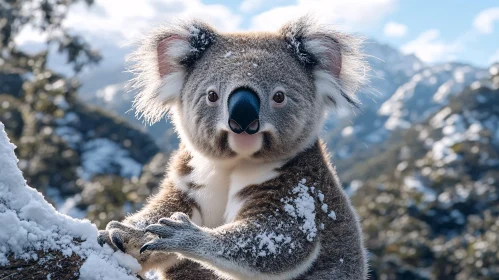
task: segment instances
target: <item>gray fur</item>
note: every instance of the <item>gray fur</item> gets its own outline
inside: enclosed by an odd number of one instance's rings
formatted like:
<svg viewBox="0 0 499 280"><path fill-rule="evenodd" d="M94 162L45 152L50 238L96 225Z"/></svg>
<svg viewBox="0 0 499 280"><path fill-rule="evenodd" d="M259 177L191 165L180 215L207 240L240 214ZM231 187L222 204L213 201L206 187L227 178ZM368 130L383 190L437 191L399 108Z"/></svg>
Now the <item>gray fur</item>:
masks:
<svg viewBox="0 0 499 280"><path fill-rule="evenodd" d="M366 65L359 51L360 39L317 25L306 17L285 25L278 33L248 33L220 34L204 24L195 21L159 29L152 34L132 57L135 74L134 87L139 90L134 105L138 112L151 122L159 120L169 111L183 144L174 156L161 190L141 211L127 218L123 223L113 222L100 235L100 242L107 243L136 257L144 267L162 269L164 279L201 279L231 278L276 279L366 279L367 263L358 219L340 184L318 137L324 117L329 109L345 104L349 107L358 105L354 93L365 81ZM211 164L223 166L229 173L240 164L268 164L279 163L279 167L268 171L276 173L275 177L262 183L247 185L234 195L242 203L233 221L210 228L190 221L203 215L203 207L197 204L194 193L215 187L201 183L202 179L193 175L197 172L195 161L199 158L207 158ZM228 143L230 132L227 126L227 100L231 91L241 87L251 88L261 98L260 123L263 140L261 148L253 154L243 156L234 151ZM272 104L272 95L276 90L283 91L286 96L285 106L277 107ZM214 104L207 102L207 92L215 90L221 99ZM302 199L308 201L310 208L306 215L298 211ZM164 49L159 45L165 43L176 50L157 54ZM164 40L173 37L174 44ZM160 71L169 73L162 77ZM192 273L185 274L187 267ZM169 77L170 73L181 73ZM310 220L312 210L314 219Z"/></svg>
<svg viewBox="0 0 499 280"><path fill-rule="evenodd" d="M230 271L230 266L226 266L223 262L236 263L243 270L256 272L251 277L255 279L268 279L294 269L301 262L309 257L315 246L320 246L320 252L310 269L298 275L296 279L365 279L367 271L366 257L362 242L362 237L357 216L352 210L349 200L343 192L337 178L328 164L321 144L316 143L282 167L280 176L259 186L251 186L239 195L248 198L246 205L239 213L239 220L245 223L228 224L215 229L203 228L192 223L186 215L177 212L169 218L161 219L158 224L150 225L146 230L162 237L146 244L147 251L178 252L203 264L215 264L220 276L224 276L224 272ZM315 186L313 191L309 188L309 193L316 200L316 222L318 229L317 236L311 240L307 239L305 233L298 227L305 222L303 218L290 216L286 211L281 200L283 197L297 198L290 190L303 178L311 186ZM274 251L262 243L261 236L270 234L283 236L283 242L275 241ZM327 213L321 210L322 203L330 205ZM336 212L336 219L332 219L328 215L332 209ZM318 197L319 192L325 196L323 203ZM324 229L320 229L320 224L324 224Z"/></svg>

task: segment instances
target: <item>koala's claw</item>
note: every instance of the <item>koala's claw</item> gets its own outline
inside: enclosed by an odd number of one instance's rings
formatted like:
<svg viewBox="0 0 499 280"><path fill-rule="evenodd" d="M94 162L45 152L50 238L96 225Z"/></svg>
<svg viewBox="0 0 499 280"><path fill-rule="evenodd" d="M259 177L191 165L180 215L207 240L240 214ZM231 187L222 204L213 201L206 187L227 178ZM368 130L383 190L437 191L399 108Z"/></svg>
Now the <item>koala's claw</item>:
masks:
<svg viewBox="0 0 499 280"><path fill-rule="evenodd" d="M172 252L178 249L179 249L178 242L177 242L173 240L160 238L145 244L140 248L140 254L141 254L147 251L155 251Z"/></svg>
<svg viewBox="0 0 499 280"><path fill-rule="evenodd" d="M125 249L122 241L120 237L119 237L117 232L114 232L112 235L111 239L114 244L118 249L124 253L125 253Z"/></svg>
<svg viewBox="0 0 499 280"><path fill-rule="evenodd" d="M111 231L106 230L102 230L98 232L97 240L98 244L102 247L106 244L107 244L115 251L118 249L124 252L122 249L123 249L123 244L117 235L115 238L115 236L116 232L112 233L109 232ZM121 248L118 246L121 245Z"/></svg>
<svg viewBox="0 0 499 280"><path fill-rule="evenodd" d="M140 249L140 254L141 254L145 251L149 249L149 244L147 244L143 245Z"/></svg>
<svg viewBox="0 0 499 280"><path fill-rule="evenodd" d="M154 236L146 236L144 231L136 228L130 225L119 222L113 221L107 225L106 230L99 231L97 238L97 242L102 246L107 243L114 251L120 250L124 253L126 253L133 255L138 255L140 247L144 244L151 240Z"/></svg>
<svg viewBox="0 0 499 280"><path fill-rule="evenodd" d="M106 242L105 237L105 232L103 231L99 231L97 239L98 244L102 247L103 247Z"/></svg>

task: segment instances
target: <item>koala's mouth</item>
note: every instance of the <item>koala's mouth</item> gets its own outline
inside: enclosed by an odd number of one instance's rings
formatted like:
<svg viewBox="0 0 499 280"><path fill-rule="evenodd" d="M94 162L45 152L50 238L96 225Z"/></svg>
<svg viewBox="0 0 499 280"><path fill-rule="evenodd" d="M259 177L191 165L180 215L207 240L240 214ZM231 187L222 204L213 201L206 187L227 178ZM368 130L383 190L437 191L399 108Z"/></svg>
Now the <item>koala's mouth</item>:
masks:
<svg viewBox="0 0 499 280"><path fill-rule="evenodd" d="M263 133L249 134L245 132L238 134L230 132L228 136L228 140L229 146L233 151L239 155L244 156L250 156L257 152L262 148L263 140Z"/></svg>

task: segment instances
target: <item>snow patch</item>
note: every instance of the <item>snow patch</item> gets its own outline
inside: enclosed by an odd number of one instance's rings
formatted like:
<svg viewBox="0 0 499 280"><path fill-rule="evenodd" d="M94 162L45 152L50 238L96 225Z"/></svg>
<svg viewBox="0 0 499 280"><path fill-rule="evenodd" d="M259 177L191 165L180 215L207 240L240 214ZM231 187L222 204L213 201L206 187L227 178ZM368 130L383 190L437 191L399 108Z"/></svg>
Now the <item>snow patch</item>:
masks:
<svg viewBox="0 0 499 280"><path fill-rule="evenodd" d="M349 197L353 196L363 185L363 182L359 180L353 180L348 187L347 189L346 187L346 192Z"/></svg>
<svg viewBox="0 0 499 280"><path fill-rule="evenodd" d="M328 215L328 217L332 218L330 219L336 220L337 218L335 211L331 211Z"/></svg>
<svg viewBox="0 0 499 280"><path fill-rule="evenodd" d="M414 190L423 194L423 197L426 202L431 202L436 200L436 195L435 191L430 188L425 186L425 184L418 178L413 176L409 176L404 178L404 185L407 189L412 190Z"/></svg>
<svg viewBox="0 0 499 280"><path fill-rule="evenodd" d="M68 103L64 97L65 96L59 95L57 95L54 99L54 104L59 108L63 110L67 110L70 107Z"/></svg>
<svg viewBox="0 0 499 280"><path fill-rule="evenodd" d="M63 139L71 148L76 149L79 145L81 142L83 138L81 134L77 129L67 126L60 126L62 127L57 127L55 130L56 135L57 135Z"/></svg>
<svg viewBox="0 0 499 280"><path fill-rule="evenodd" d="M131 158L129 152L111 140L104 138L97 138L84 143L82 149L83 151L81 156L82 162L82 168L79 173L80 177L88 182L93 176L100 174L118 174L123 177L130 178L141 176L142 165Z"/></svg>
<svg viewBox="0 0 499 280"><path fill-rule="evenodd" d="M287 244L291 242L291 238L290 237L286 237L282 234L276 235L276 233L272 232L268 233L265 233L259 234L255 237L259 240L258 251L259 249L258 255L261 256L266 256L271 254L275 254L279 253L279 249L281 245Z"/></svg>

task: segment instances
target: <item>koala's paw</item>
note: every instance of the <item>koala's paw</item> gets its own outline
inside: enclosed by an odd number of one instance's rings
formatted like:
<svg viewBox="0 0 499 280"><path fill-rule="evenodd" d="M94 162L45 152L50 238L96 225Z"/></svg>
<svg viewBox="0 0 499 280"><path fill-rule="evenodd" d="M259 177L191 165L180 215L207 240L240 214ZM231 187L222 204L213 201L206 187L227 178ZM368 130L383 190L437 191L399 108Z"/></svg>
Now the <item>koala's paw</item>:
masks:
<svg viewBox="0 0 499 280"><path fill-rule="evenodd" d="M155 238L152 234L148 234L144 231L123 223L115 221L111 221L106 227L106 230L101 230L98 235L97 240L100 245L108 244L108 245L115 250L119 250L123 252L131 255L138 259L140 255L140 248L145 244Z"/></svg>
<svg viewBox="0 0 499 280"><path fill-rule="evenodd" d="M143 245L140 249L141 254L147 251L179 252L194 248L200 242L204 235L202 229L190 221L189 217L185 213L177 212L172 214L170 218L163 218L159 220L157 224L153 224L146 227L145 231L156 235L160 238L151 241Z"/></svg>

